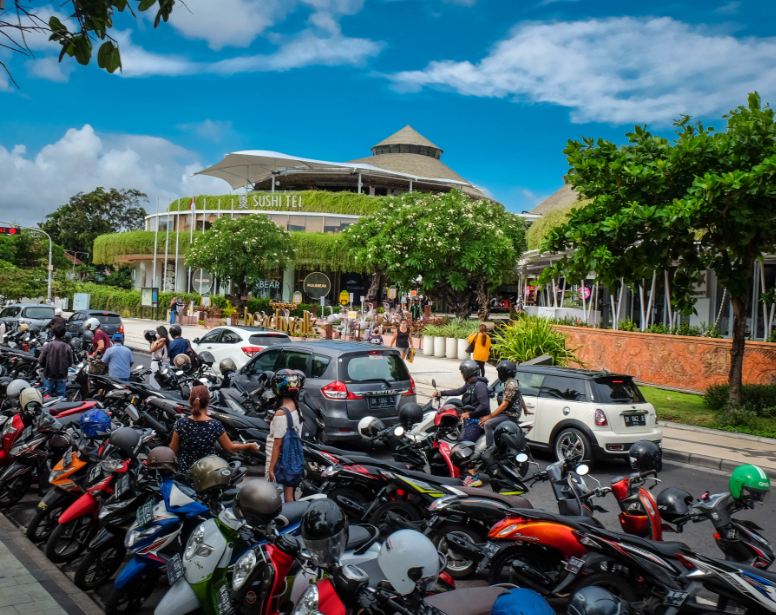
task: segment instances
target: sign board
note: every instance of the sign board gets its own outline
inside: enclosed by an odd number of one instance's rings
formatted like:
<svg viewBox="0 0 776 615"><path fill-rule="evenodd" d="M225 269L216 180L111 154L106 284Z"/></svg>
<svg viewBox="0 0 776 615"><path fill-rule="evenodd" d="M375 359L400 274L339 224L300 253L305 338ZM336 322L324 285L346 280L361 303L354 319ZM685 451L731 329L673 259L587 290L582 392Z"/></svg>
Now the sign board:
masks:
<svg viewBox="0 0 776 615"><path fill-rule="evenodd" d="M256 283L255 287L257 291L266 290L280 290L280 281L276 280L260 280Z"/></svg>
<svg viewBox="0 0 776 615"><path fill-rule="evenodd" d="M199 294L206 294L211 292L214 279L213 278L212 274L202 269L197 269L192 272L192 276L191 285L193 290Z"/></svg>
<svg viewBox="0 0 776 615"><path fill-rule="evenodd" d="M356 320L358 317L358 312L355 310L352 310L348 311L347 316L349 320Z"/></svg>
<svg viewBox="0 0 776 615"><path fill-rule="evenodd" d="M156 287L149 287L141 289L141 305L145 307L156 307L158 304L158 299L159 289Z"/></svg>
<svg viewBox="0 0 776 615"><path fill-rule="evenodd" d="M342 290L339 295L339 303L342 305L347 305L350 301L350 295L347 290Z"/></svg>
<svg viewBox="0 0 776 615"><path fill-rule="evenodd" d="M396 299L397 295L397 288L395 287L389 287L387 290L387 299L392 300Z"/></svg>
<svg viewBox="0 0 776 615"><path fill-rule="evenodd" d="M331 282L328 276L321 272L312 272L305 277L303 281L303 292L313 299L317 299L327 296L331 290Z"/></svg>
<svg viewBox="0 0 776 615"><path fill-rule="evenodd" d="M73 311L86 310L90 308L90 294L86 293L74 293L73 302Z"/></svg>
<svg viewBox="0 0 776 615"><path fill-rule="evenodd" d="M292 298L292 302L296 305L300 304L302 301L302 293L299 291L295 291Z"/></svg>

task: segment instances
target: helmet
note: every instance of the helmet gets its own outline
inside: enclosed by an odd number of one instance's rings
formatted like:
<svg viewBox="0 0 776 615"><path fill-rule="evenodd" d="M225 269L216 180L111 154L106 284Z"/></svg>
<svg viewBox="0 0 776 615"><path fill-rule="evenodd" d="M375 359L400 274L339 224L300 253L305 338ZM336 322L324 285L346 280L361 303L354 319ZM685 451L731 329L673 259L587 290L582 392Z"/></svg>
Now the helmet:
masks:
<svg viewBox="0 0 776 615"><path fill-rule="evenodd" d="M496 366L496 368L499 380L504 381L508 379L516 376L517 370L517 366L513 361L502 359Z"/></svg>
<svg viewBox="0 0 776 615"><path fill-rule="evenodd" d="M172 337L177 337L181 336L182 332L182 330L180 326L176 324L174 324L170 326L169 332Z"/></svg>
<svg viewBox="0 0 776 615"><path fill-rule="evenodd" d="M234 510L236 517L244 519L247 524L255 528L263 528L273 521L280 513L282 509L282 501L276 487L264 479L251 479L241 486L235 498Z"/></svg>
<svg viewBox="0 0 776 615"><path fill-rule="evenodd" d="M384 541L377 558L379 566L383 574L397 592L403 595L407 595L413 592L419 584L424 585L431 581L436 580L440 572L440 557L435 546L428 537L416 530L404 529L393 533Z"/></svg>
<svg viewBox="0 0 776 615"><path fill-rule="evenodd" d="M93 334L91 331L85 330L82 335L81 337L84 344L91 344L93 341Z"/></svg>
<svg viewBox="0 0 776 615"><path fill-rule="evenodd" d="M305 547L311 553L313 562L319 566L333 565L337 563L345 549L348 538L348 524L346 516L335 501L327 499L315 500L303 514L301 522L301 533Z"/></svg>
<svg viewBox="0 0 776 615"><path fill-rule="evenodd" d="M27 323L23 322L19 324L17 328L18 332L23 333L28 331L30 327Z"/></svg>
<svg viewBox="0 0 776 615"><path fill-rule="evenodd" d="M124 341L124 335L118 332L113 334L111 338L112 342L117 343L123 343Z"/></svg>
<svg viewBox="0 0 776 615"><path fill-rule="evenodd" d="M480 374L480 368L478 364L474 361L470 359L466 359L461 362L459 366L459 370L465 380L467 380L472 377Z"/></svg>
<svg viewBox="0 0 776 615"><path fill-rule="evenodd" d="M658 472L662 471L662 450L653 442L645 440L639 440L631 445L628 453L632 470L643 472L654 470Z"/></svg>
<svg viewBox="0 0 776 615"><path fill-rule="evenodd" d="M140 434L135 430L129 427L120 427L111 433L109 443L118 449L128 457L135 457L137 447L140 443Z"/></svg>
<svg viewBox="0 0 776 615"><path fill-rule="evenodd" d="M106 436L111 432L112 428L111 420L107 413L101 409L92 409L83 414L80 419L80 428L82 435L88 438L94 438Z"/></svg>
<svg viewBox="0 0 776 615"><path fill-rule="evenodd" d="M515 588L497 598L492 607L490 613L492 615L514 615L528 613L535 615L555 615L555 611L551 607L544 597L537 592L533 590L525 588Z"/></svg>
<svg viewBox="0 0 776 615"><path fill-rule="evenodd" d="M54 433L49 439L47 445L49 449L59 451L63 451L71 446L70 440L67 435L59 433Z"/></svg>
<svg viewBox="0 0 776 615"><path fill-rule="evenodd" d="M588 586L577 591L572 597L568 605L567 610L568 615L627 615L632 613L630 606L625 602L604 588L596 586Z"/></svg>
<svg viewBox="0 0 776 615"><path fill-rule="evenodd" d="M180 353L175 355L172 362L176 369L187 370L191 367L191 359L186 353Z"/></svg>
<svg viewBox="0 0 776 615"><path fill-rule="evenodd" d="M359 420L358 427L358 431L361 436L368 438L375 436L380 432L385 429L384 423L378 418L367 416Z"/></svg>
<svg viewBox="0 0 776 615"><path fill-rule="evenodd" d="M22 410L26 410L29 404L36 404L41 407L43 403L43 397L39 389L30 386L22 390L19 396L19 405Z"/></svg>
<svg viewBox="0 0 776 615"><path fill-rule="evenodd" d="M300 370L280 369L274 375L271 381L272 389L276 396L281 397L296 397L303 388L305 380L304 374Z"/></svg>
<svg viewBox="0 0 776 615"><path fill-rule="evenodd" d="M6 397L10 399L17 399L20 395L23 390L31 386L26 380L20 379L15 379L8 384L6 390Z"/></svg>
<svg viewBox="0 0 776 615"><path fill-rule="evenodd" d="M208 351L204 351L198 355L201 362L209 367L215 363L215 357Z"/></svg>
<svg viewBox="0 0 776 615"><path fill-rule="evenodd" d="M470 461L474 455L476 444L473 442L464 440L454 445L451 450L451 459L454 465L461 467Z"/></svg>
<svg viewBox="0 0 776 615"><path fill-rule="evenodd" d="M405 429L409 429L414 425L422 421L423 417L423 409L419 404L412 402L414 403L407 403L401 407L398 414L399 422Z"/></svg>
<svg viewBox="0 0 776 615"><path fill-rule="evenodd" d="M156 341L157 337L157 332L154 330L146 330L143 335L146 340L150 343Z"/></svg>
<svg viewBox="0 0 776 615"><path fill-rule="evenodd" d="M177 458L175 452L167 446L158 446L150 450L145 467L155 470L165 470L171 472L175 472L177 468Z"/></svg>
<svg viewBox="0 0 776 615"><path fill-rule="evenodd" d="M60 308L55 308L54 312L55 316L62 316L63 312L64 311Z"/></svg>
<svg viewBox="0 0 776 615"><path fill-rule="evenodd" d="M689 506L694 500L693 496L685 490L677 487L670 487L661 491L657 497L657 505L661 516L669 522L673 522L689 513Z"/></svg>
<svg viewBox="0 0 776 615"><path fill-rule="evenodd" d="M236 371L237 371L237 367L234 361L230 358L225 358L220 361L219 366L219 370L222 375Z"/></svg>
<svg viewBox="0 0 776 615"><path fill-rule="evenodd" d="M191 466L189 472L193 486L197 493L202 494L212 489L229 487L231 479L231 471L227 462L221 458L215 455L210 455L200 459Z"/></svg>
<svg viewBox="0 0 776 615"><path fill-rule="evenodd" d="M736 500L742 500L748 504L755 501L764 502L770 489L770 481L768 475L759 467L755 465L747 464L736 467L733 471L729 480L729 490L732 497Z"/></svg>
<svg viewBox="0 0 776 615"><path fill-rule="evenodd" d="M100 322L97 318L93 317L88 319L84 322L83 328L88 331L95 331L100 326Z"/></svg>
<svg viewBox="0 0 776 615"><path fill-rule="evenodd" d="M522 451L527 448L527 444L525 436L521 428L517 424L512 421L504 421L498 425L494 431L494 442L497 448L500 452L509 451Z"/></svg>

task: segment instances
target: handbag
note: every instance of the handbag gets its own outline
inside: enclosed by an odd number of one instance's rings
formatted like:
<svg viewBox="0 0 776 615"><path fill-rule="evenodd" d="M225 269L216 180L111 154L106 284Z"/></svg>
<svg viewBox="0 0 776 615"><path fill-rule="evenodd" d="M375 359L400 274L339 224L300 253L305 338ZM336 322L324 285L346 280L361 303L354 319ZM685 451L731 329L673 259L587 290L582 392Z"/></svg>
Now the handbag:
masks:
<svg viewBox="0 0 776 615"><path fill-rule="evenodd" d="M413 363L416 353L416 349L411 347L408 352L406 362Z"/></svg>
<svg viewBox="0 0 776 615"><path fill-rule="evenodd" d="M467 347L465 352L469 354L473 353L476 344L477 334L475 333L474 337Z"/></svg>

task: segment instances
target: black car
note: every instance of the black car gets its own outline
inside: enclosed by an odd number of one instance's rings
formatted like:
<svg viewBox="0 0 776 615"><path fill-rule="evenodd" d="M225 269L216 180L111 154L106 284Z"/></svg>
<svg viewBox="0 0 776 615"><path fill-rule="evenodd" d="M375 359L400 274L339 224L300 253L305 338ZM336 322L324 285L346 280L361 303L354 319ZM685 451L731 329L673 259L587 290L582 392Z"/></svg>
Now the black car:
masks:
<svg viewBox="0 0 776 615"><path fill-rule="evenodd" d="M66 331L76 336L80 336L83 331L84 322L91 318L97 318L100 322L100 327L109 337L116 333L124 333L124 327L120 315L114 312L102 310L88 309L74 312L68 320L66 324Z"/></svg>
<svg viewBox="0 0 776 615"><path fill-rule="evenodd" d="M398 410L404 404L416 401L415 386L399 351L366 343L325 340L276 344L256 355L239 371L233 382L235 386L246 393L257 389L259 376L264 372L286 368L300 370L306 374L305 391L307 396L323 410L325 427L325 437L329 442L359 439L357 428L358 421L365 416L378 416L388 425L396 422Z"/></svg>

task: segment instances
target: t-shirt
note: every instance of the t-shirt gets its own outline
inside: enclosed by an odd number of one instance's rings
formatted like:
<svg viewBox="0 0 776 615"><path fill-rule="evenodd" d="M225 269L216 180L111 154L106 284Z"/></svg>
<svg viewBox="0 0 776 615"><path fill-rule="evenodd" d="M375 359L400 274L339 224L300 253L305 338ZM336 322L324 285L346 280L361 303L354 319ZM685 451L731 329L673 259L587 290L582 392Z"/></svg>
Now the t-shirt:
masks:
<svg viewBox="0 0 776 615"><path fill-rule="evenodd" d="M130 377L133 361L132 350L121 344L116 344L107 349L101 358L102 362L108 365L108 373L110 377L121 380L128 381Z"/></svg>
<svg viewBox="0 0 776 615"><path fill-rule="evenodd" d="M265 475L271 461L274 444L276 438L282 441L287 431L288 426L286 414L282 409L278 409L275 413L269 427L269 431L266 442L266 456ZM301 427L299 411L295 410L290 411L293 425L299 434Z"/></svg>
<svg viewBox="0 0 776 615"><path fill-rule="evenodd" d="M492 342L490 337L487 333L483 336L481 332L477 332L467 337L467 342L471 344L474 340L474 348L472 354L472 360L485 362L489 360L491 345ZM483 344L482 339L484 336L485 340Z"/></svg>
<svg viewBox="0 0 776 615"><path fill-rule="evenodd" d="M103 352L112 346L109 336L101 329L97 329L94 333L92 342L94 350L96 350L100 341L104 342L103 343Z"/></svg>
<svg viewBox="0 0 776 615"><path fill-rule="evenodd" d="M206 456L215 454L215 445L221 435L225 430L223 424L215 418L204 421L196 421L188 417L182 417L175 422L174 431L178 433L180 441L180 447L178 455L178 464L181 472L186 472L193 463Z"/></svg>
<svg viewBox="0 0 776 615"><path fill-rule="evenodd" d="M504 384L503 396L502 401L507 401L509 405L504 412L505 415L516 419L519 418L522 411L522 396L519 389L519 386L515 378L508 378Z"/></svg>
<svg viewBox="0 0 776 615"><path fill-rule="evenodd" d="M181 337L179 337L174 339L169 345L168 350L168 355L171 362L177 354L185 353L188 349L189 345L189 341Z"/></svg>

